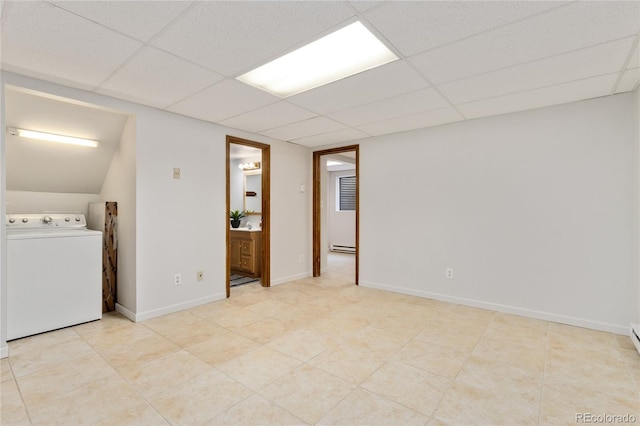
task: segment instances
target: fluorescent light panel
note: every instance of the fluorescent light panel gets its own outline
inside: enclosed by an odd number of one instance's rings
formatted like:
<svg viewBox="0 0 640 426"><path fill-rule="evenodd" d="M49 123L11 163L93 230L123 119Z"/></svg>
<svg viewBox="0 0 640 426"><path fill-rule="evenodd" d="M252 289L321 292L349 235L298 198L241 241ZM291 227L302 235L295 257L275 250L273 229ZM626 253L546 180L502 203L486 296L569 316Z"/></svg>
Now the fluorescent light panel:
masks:
<svg viewBox="0 0 640 426"><path fill-rule="evenodd" d="M52 142L70 144L95 148L99 145L98 141L73 137L42 132L15 128L9 128L8 130L10 134L26 138L41 140Z"/></svg>
<svg viewBox="0 0 640 426"><path fill-rule="evenodd" d="M303 92L382 65L399 59L363 25L357 20L356 22L281 57L238 77L239 80L281 97L286 97Z"/></svg>
<svg viewBox="0 0 640 426"><path fill-rule="evenodd" d="M332 160L328 160L326 164L328 166L335 166L342 165L343 163L336 161Z"/></svg>

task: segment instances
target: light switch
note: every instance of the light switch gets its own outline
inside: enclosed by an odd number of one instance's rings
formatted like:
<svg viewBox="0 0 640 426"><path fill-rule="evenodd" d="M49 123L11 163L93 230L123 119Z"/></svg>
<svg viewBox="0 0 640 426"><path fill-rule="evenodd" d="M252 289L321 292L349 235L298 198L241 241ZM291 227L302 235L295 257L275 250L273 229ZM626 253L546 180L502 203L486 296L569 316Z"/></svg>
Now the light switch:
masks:
<svg viewBox="0 0 640 426"><path fill-rule="evenodd" d="M180 179L180 172L181 174L180 168L173 168L173 178L176 179Z"/></svg>

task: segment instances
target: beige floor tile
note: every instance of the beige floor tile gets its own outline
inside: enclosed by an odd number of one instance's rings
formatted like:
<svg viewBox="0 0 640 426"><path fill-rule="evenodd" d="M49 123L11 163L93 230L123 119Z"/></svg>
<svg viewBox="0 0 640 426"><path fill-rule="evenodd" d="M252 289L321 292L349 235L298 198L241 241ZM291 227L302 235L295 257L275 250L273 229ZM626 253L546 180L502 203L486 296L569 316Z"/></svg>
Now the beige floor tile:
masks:
<svg viewBox="0 0 640 426"><path fill-rule="evenodd" d="M498 312L493 318L490 325L497 328L501 328L502 327L509 330L521 330L524 326L527 330L534 329L548 333L550 324L548 321L541 320L517 315Z"/></svg>
<svg viewBox="0 0 640 426"><path fill-rule="evenodd" d="M283 336L293 328L292 326L276 318L265 318L257 321L245 326L238 328L234 330L236 333L262 344L266 344Z"/></svg>
<svg viewBox="0 0 640 426"><path fill-rule="evenodd" d="M73 330L81 336L87 336L98 332L102 332L109 329L130 326L134 324L133 322L119 313L114 311L114 312L103 313L101 320L89 322L72 327Z"/></svg>
<svg viewBox="0 0 640 426"><path fill-rule="evenodd" d="M505 363L528 370L536 371L542 374L544 370L546 357L545 344L538 347L527 347L515 344L509 340L504 340L498 337L486 337L486 334L478 343L473 350L472 355L478 358L483 358L487 360Z"/></svg>
<svg viewBox="0 0 640 426"><path fill-rule="evenodd" d="M278 315L277 318L288 325L295 328L302 327L306 327L322 319L326 318L331 315L331 310L329 307L307 306L300 306L294 307Z"/></svg>
<svg viewBox="0 0 640 426"><path fill-rule="evenodd" d="M181 347L201 342L218 335L224 334L228 332L228 329L224 328L217 324L208 320L200 319L197 321L184 326L178 326L174 328L170 328L163 330L160 334L173 343Z"/></svg>
<svg viewBox="0 0 640 426"><path fill-rule="evenodd" d="M615 335L614 337L619 348L621 349L625 349L636 350L632 340L630 336L626 335Z"/></svg>
<svg viewBox="0 0 640 426"><path fill-rule="evenodd" d="M316 357L309 361L310 364L347 381L354 384L360 384L370 376L385 363L385 358L369 351L348 349L342 346L334 345Z"/></svg>
<svg viewBox="0 0 640 426"><path fill-rule="evenodd" d="M334 316L330 316L319 320L305 327L309 329L309 330L323 334L330 337L342 337L350 335L354 333L368 325L368 321L363 319L339 319Z"/></svg>
<svg viewBox="0 0 640 426"><path fill-rule="evenodd" d="M130 366L132 363L141 364L161 357L172 352L177 352L180 348L163 337L155 334L148 337L120 344L111 348L102 350L101 354L107 362L117 370Z"/></svg>
<svg viewBox="0 0 640 426"><path fill-rule="evenodd" d="M122 376L143 396L147 398L188 380L192 378L213 370L213 367L207 364L185 351L181 350L175 352L171 352L162 356L143 363L136 362L123 366L119 371Z"/></svg>
<svg viewBox="0 0 640 426"><path fill-rule="evenodd" d="M270 342L268 346L284 354L305 362L308 361L326 350L331 344L331 339L322 334L308 330L304 328L298 328L288 333L281 337Z"/></svg>
<svg viewBox="0 0 640 426"><path fill-rule="evenodd" d="M75 338L67 339L55 344L51 344L48 337L42 340L47 342L41 347L36 344L21 345L17 346L13 342L9 342L10 362L15 377L21 377L50 367L54 365L63 363L94 353L93 348L79 337L74 331Z"/></svg>
<svg viewBox="0 0 640 426"><path fill-rule="evenodd" d="M253 425L257 426L264 425L306 425L307 423L259 395L255 395L241 402L206 424L213 425L235 425L242 426Z"/></svg>
<svg viewBox="0 0 640 426"><path fill-rule="evenodd" d="M336 339L337 343L346 349L361 351L368 351L384 359L389 359L403 347L411 338L412 334L379 329L372 326L367 326L349 335Z"/></svg>
<svg viewBox="0 0 640 426"><path fill-rule="evenodd" d="M545 350L548 342L548 333L545 329L530 327L519 327L494 321L486 329L482 336L483 339L487 339L498 340L510 344L538 350Z"/></svg>
<svg viewBox="0 0 640 426"><path fill-rule="evenodd" d="M54 364L49 367L31 374L17 378L25 402L31 407L44 404L46 405L65 397L78 389L88 387L93 383L101 383L122 380L114 369L110 366L97 353L92 353L65 363Z"/></svg>
<svg viewBox="0 0 640 426"><path fill-rule="evenodd" d="M123 345L151 337L156 336L156 333L142 324L126 321L118 324L111 327L107 327L98 329L94 329L90 332L85 331L83 335L84 339L98 352L110 352Z"/></svg>
<svg viewBox="0 0 640 426"><path fill-rule="evenodd" d="M535 424L538 419L543 376L541 372L532 371L507 364L471 356L467 361L448 392L444 396L433 416L440 421L452 424Z"/></svg>
<svg viewBox="0 0 640 426"><path fill-rule="evenodd" d="M141 322L141 324L162 335L164 331L180 327L181 328L187 329L191 324L201 320L202 318L187 310L177 312L157 317Z"/></svg>
<svg viewBox="0 0 640 426"><path fill-rule="evenodd" d="M616 415L630 415L635 416L637 422L640 418L640 401L636 394L635 399L632 395L622 396L613 396L605 393L583 388L577 387L570 391L566 389L558 389L553 386L548 386L545 382L540 413L540 424L566 424L587 423L578 419L578 414L586 414L601 415L605 414ZM614 422L603 422L608 425Z"/></svg>
<svg viewBox="0 0 640 426"><path fill-rule="evenodd" d="M130 405L145 403L144 399L139 396L122 378L104 381L95 381L83 386L75 388L73 391L54 401L43 402L39 404L27 404L33 425L57 424L62 425L78 425L106 423L115 415Z"/></svg>
<svg viewBox="0 0 640 426"><path fill-rule="evenodd" d="M233 332L226 332L228 333L218 335L199 343L185 346L185 350L207 363L214 366L221 364L256 349L262 345L252 340L248 339Z"/></svg>
<svg viewBox="0 0 640 426"><path fill-rule="evenodd" d="M12 374L10 363L8 358L3 358L1 359L0 360L0 366L1 378L0 382L3 382L14 379L13 372Z"/></svg>
<svg viewBox="0 0 640 426"><path fill-rule="evenodd" d="M219 325L228 329L235 329L240 328L265 319L263 315L259 313L244 308L244 309L219 317L208 317L209 320L214 322Z"/></svg>
<svg viewBox="0 0 640 426"><path fill-rule="evenodd" d="M443 395L450 386L450 380L444 377L391 360L360 385L364 388L428 416L432 414Z"/></svg>
<svg viewBox="0 0 640 426"><path fill-rule="evenodd" d="M217 371L212 371L196 377L154 396L149 399L154 408L173 424L202 424L211 420L230 408L253 394L251 390L222 373Z"/></svg>
<svg viewBox="0 0 640 426"><path fill-rule="evenodd" d="M561 324L555 323L551 323L549 330L549 341L548 345L549 349L584 352L603 352L613 357L619 357L615 335L610 333Z"/></svg>
<svg viewBox="0 0 640 426"><path fill-rule="evenodd" d="M36 350L42 350L51 346L56 346L64 342L72 340L79 340L80 338L79 334L75 332L73 328L65 328L53 331L19 339L13 340L8 342L9 352L12 357L28 352L32 352Z"/></svg>
<svg viewBox="0 0 640 426"><path fill-rule="evenodd" d="M478 342L482 334L482 331L466 330L459 328L449 328L446 324L438 323L432 323L425 327L425 329L414 338L420 340L466 353L470 353Z"/></svg>
<svg viewBox="0 0 640 426"><path fill-rule="evenodd" d="M15 381L11 380L7 380L2 382L0 386L0 418L2 425L29 425L30 421L26 409Z"/></svg>
<svg viewBox="0 0 640 426"><path fill-rule="evenodd" d="M267 299L260 302L252 305L247 308L249 310L259 314L264 318L270 317L278 314L285 311L291 307L289 304L267 298Z"/></svg>
<svg viewBox="0 0 640 426"><path fill-rule="evenodd" d="M255 350L217 366L218 369L246 386L256 391L288 373L300 365L301 361L283 354L268 347L264 346Z"/></svg>
<svg viewBox="0 0 640 426"><path fill-rule="evenodd" d="M189 309L190 312L204 319L212 320L226 316L236 314L244 309L242 305L235 303L230 299L227 299L213 302Z"/></svg>
<svg viewBox="0 0 640 426"><path fill-rule="evenodd" d="M413 340L403 347L399 352L394 355L393 359L413 367L417 368L452 379L456 377L468 357L468 354L444 347L419 340Z"/></svg>
<svg viewBox="0 0 640 426"><path fill-rule="evenodd" d="M309 365L303 365L264 388L260 394L296 416L309 423L314 424L324 416L352 391L353 385L341 379Z"/></svg>
<svg viewBox="0 0 640 426"><path fill-rule="evenodd" d="M429 420L429 417L366 390L357 388L346 398L318 422L319 425L423 425Z"/></svg>
<svg viewBox="0 0 640 426"><path fill-rule="evenodd" d="M613 395L624 397L635 391L636 387L624 361L613 359L607 354L603 352L582 352L568 353L564 351L552 351L548 351L545 375L545 384L570 392L582 389L589 389Z"/></svg>

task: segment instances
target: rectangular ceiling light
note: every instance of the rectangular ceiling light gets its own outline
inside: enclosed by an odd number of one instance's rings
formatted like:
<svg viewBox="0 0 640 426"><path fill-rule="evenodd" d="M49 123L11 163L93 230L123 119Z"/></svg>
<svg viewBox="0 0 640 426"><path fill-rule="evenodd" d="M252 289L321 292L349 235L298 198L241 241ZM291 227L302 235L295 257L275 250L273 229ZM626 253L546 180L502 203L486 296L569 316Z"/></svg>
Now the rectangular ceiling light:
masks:
<svg viewBox="0 0 640 426"><path fill-rule="evenodd" d="M47 133L29 130L13 128L7 128L9 134L16 136L32 139L42 140L52 142L70 144L91 147L97 148L99 144L98 141L67 136Z"/></svg>
<svg viewBox="0 0 640 426"><path fill-rule="evenodd" d="M388 63L400 59L357 20L356 22L311 43L238 77L238 80L254 86L280 97L288 97Z"/></svg>

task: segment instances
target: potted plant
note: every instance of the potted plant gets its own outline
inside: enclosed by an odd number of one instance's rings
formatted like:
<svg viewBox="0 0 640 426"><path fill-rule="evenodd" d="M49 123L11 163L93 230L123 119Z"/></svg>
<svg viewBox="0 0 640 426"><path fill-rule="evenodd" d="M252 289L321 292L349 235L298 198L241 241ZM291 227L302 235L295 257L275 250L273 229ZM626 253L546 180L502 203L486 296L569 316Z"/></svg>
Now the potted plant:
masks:
<svg viewBox="0 0 640 426"><path fill-rule="evenodd" d="M245 212L243 211L235 210L230 212L230 214L231 224L232 228L236 228L240 227L241 219L245 217Z"/></svg>

